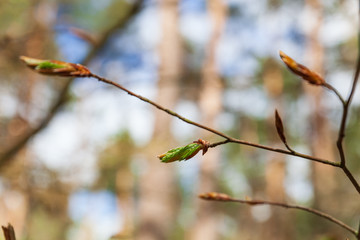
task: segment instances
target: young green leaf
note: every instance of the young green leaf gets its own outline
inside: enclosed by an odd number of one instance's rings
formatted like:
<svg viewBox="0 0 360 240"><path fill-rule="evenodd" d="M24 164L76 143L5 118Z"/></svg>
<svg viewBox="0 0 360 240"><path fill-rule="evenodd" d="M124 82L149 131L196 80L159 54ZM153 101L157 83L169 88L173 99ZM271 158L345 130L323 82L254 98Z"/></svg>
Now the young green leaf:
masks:
<svg viewBox="0 0 360 240"><path fill-rule="evenodd" d="M68 66L64 65L63 65L55 63L48 61L42 61L44 62L40 62L35 68L35 70L48 69L67 68L66 67Z"/></svg>
<svg viewBox="0 0 360 240"><path fill-rule="evenodd" d="M204 146L202 144L196 143L192 143L185 146L169 150L169 151L165 153L158 156L161 161L167 163L177 161L187 160L191 158L197 154Z"/></svg>
<svg viewBox="0 0 360 240"><path fill-rule="evenodd" d="M158 156L159 159L163 162L167 163L177 161L187 160L191 158L197 154L201 149L203 150L202 155L203 155L207 152L210 143L205 140L199 139L196 141L192 141L194 142L185 146L169 150L169 151L165 153Z"/></svg>
<svg viewBox="0 0 360 240"><path fill-rule="evenodd" d="M33 69L37 66L45 61L47 60L45 60L39 59L27 57L25 56L20 56L20 60L22 60L28 67Z"/></svg>

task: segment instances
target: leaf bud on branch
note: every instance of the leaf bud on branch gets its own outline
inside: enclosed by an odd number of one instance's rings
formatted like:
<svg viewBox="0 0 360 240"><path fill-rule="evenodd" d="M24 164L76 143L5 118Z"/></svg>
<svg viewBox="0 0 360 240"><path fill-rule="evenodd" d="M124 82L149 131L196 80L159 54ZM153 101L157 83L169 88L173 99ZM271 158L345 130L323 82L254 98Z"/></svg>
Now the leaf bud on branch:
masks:
<svg viewBox="0 0 360 240"><path fill-rule="evenodd" d="M299 76L305 80L309 83L315 85L320 85L320 86L325 84L325 81L320 75L304 66L304 65L298 63L283 52L281 50L279 53L282 60L292 72Z"/></svg>
<svg viewBox="0 0 360 240"><path fill-rule="evenodd" d="M209 193L204 193L199 195L199 198L206 200L210 200L223 201L227 201L232 199L231 197L226 194L222 193L212 192L207 192Z"/></svg>
<svg viewBox="0 0 360 240"><path fill-rule="evenodd" d="M192 143L185 146L169 150L169 151L163 154L157 156L163 162L167 163L177 161L181 161L190 159L196 155L200 150L203 150L202 156L203 155L207 152L209 146L209 142L206 141L201 139L196 140Z"/></svg>
<svg viewBox="0 0 360 240"><path fill-rule="evenodd" d="M291 151L292 152L294 152L289 146L286 139L284 131L283 123L279 114L277 110L275 110L275 126L278 134L282 142L283 142L287 149Z"/></svg>
<svg viewBox="0 0 360 240"><path fill-rule="evenodd" d="M84 66L80 64L71 63L55 60L45 60L32 58L24 56L21 56L20 59L30 68L34 70L39 73L46 75L58 76L67 77L87 77L91 76L91 73L89 69L88 69Z"/></svg>

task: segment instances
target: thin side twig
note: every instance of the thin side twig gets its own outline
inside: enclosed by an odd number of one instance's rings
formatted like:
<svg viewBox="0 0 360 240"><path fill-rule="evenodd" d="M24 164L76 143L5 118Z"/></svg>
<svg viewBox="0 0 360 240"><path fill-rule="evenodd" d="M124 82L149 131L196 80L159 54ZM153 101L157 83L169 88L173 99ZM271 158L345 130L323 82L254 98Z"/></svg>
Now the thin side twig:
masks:
<svg viewBox="0 0 360 240"><path fill-rule="evenodd" d="M346 165L339 165L339 166L343 171L351 182L359 194L360 194L360 188L359 184L353 175L347 167Z"/></svg>
<svg viewBox="0 0 360 240"><path fill-rule="evenodd" d="M302 206L289 204L285 203L276 202L263 200L259 200L245 199L245 200L233 198L225 194L221 193L220 193L210 192L212 193L207 193L199 195L199 197L205 200L224 202L234 202L243 204L247 204L252 206L259 205L268 205L280 207L290 209L296 209L314 214L324 219L326 219L345 229L357 237L358 234L355 229L352 228L343 222L333 217L328 214L315 209L310 208Z"/></svg>
<svg viewBox="0 0 360 240"><path fill-rule="evenodd" d="M345 101L344 99L341 95L337 90L338 89L336 89L330 84L325 82L323 85L323 86L332 91L335 93L341 102L343 106L347 103Z"/></svg>
<svg viewBox="0 0 360 240"><path fill-rule="evenodd" d="M339 163L334 162L327 160L304 154L294 151L296 150L291 149L291 151L277 148L270 147L265 145L253 143L243 140L231 138L225 141L217 142L209 145L209 149L210 148L223 144L230 143L228 142L240 144L262 149L269 151L275 152L292 156L303 158L309 160L318 162L323 164L330 165L336 167L340 167Z"/></svg>

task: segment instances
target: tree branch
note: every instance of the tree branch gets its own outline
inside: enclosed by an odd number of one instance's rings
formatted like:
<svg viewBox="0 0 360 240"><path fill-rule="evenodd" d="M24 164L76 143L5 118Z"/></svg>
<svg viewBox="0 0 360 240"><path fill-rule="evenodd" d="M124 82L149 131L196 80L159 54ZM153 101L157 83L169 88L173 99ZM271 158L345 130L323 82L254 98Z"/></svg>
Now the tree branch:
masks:
<svg viewBox="0 0 360 240"><path fill-rule="evenodd" d="M15 154L25 146L30 139L46 127L48 124L59 111L64 104L68 102L68 94L70 87L73 83L73 79L68 79L60 90L58 95L54 103L46 116L40 123L37 127L29 129L13 143L4 149L0 151L0 169L9 162ZM135 16L139 13L142 7L143 0L138 0L132 5L130 10L128 11L126 15L121 17L119 21L112 27L103 33L101 37L93 47L82 62L85 64L89 63L91 59L99 53L105 45L109 38L115 31L119 29L123 29L133 18Z"/></svg>
<svg viewBox="0 0 360 240"><path fill-rule="evenodd" d="M110 80L104 78L92 73L90 76L99 80L103 82L114 86L141 100L154 106L160 110L165 112L187 123L198 127L213 133L226 139L226 140L208 145L212 148L220 145L225 144L230 142L249 146L280 153L298 157L318 162L336 167L339 167L339 164L337 163L322 159L303 154L297 152L292 150L292 151L275 148L242 140L231 137L225 134L214 129L201 124L190 120L176 113L171 110L166 108L151 100L135 93L131 91L119 84Z"/></svg>
<svg viewBox="0 0 360 240"><path fill-rule="evenodd" d="M234 202L251 205L251 206L258 205L268 205L280 207L290 209L296 209L314 214L324 219L326 219L345 229L357 237L358 237L356 230L347 225L341 221L333 217L328 214L315 209L305 207L297 205L293 205L284 203L270 201L262 200L252 200L248 199L244 200L238 199L233 198L225 194L221 193L218 193L212 192L210 193L206 193L199 195L200 198L206 200L224 202Z"/></svg>
<svg viewBox="0 0 360 240"><path fill-rule="evenodd" d="M328 83L325 82L323 85L323 86L332 91L335 93L341 102L343 106L347 103L345 101L344 99L341 95L333 86Z"/></svg>
<svg viewBox="0 0 360 240"><path fill-rule="evenodd" d="M359 194L360 192L360 186L359 184L351 173L346 166L346 159L344 150L343 145L343 141L345 137L345 131L349 108L351 104L356 88L360 73L360 32L358 29L358 52L357 59L356 68L352 85L349 96L343 105L343 112L339 131L338 133L337 146L340 157L340 166L341 168L349 179L358 192ZM359 14L357 15L360 15L360 11Z"/></svg>

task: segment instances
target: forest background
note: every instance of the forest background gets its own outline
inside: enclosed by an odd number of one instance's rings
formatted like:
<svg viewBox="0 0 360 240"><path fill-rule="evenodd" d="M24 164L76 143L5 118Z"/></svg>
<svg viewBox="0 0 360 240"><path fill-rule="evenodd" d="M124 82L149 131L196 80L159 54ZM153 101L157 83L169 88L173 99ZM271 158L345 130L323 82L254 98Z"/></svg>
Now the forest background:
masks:
<svg viewBox="0 0 360 240"><path fill-rule="evenodd" d="M306 160L243 146L228 144L212 149L205 155L196 157L184 162L162 164L156 156L174 147L184 145L200 138L213 142L221 138L182 122L112 87L90 79L69 79L41 76L27 69L18 59L22 55L46 59L54 59L85 64L91 70L196 121L242 139L271 146L283 147L274 127L274 108L278 109L283 119L289 144L301 152L336 161L336 137L341 116L341 104L333 93L305 83L286 69L278 57L279 49L320 73L345 97L350 89L357 53L357 1L283 0L236 0L183 1L169 0L156 1L82 0L0 0L0 224L13 223L18 239L56 240L73 239L192 239L344 239L349 233L330 222L305 212L260 206L253 207L231 203L206 202L196 197L202 192L217 191L241 198L245 197L301 204L329 213L356 228L360 209L357 193L344 174L337 169ZM357 178L360 172L358 140L360 136L358 117L360 98L355 94L349 118L345 142L349 168Z"/></svg>

